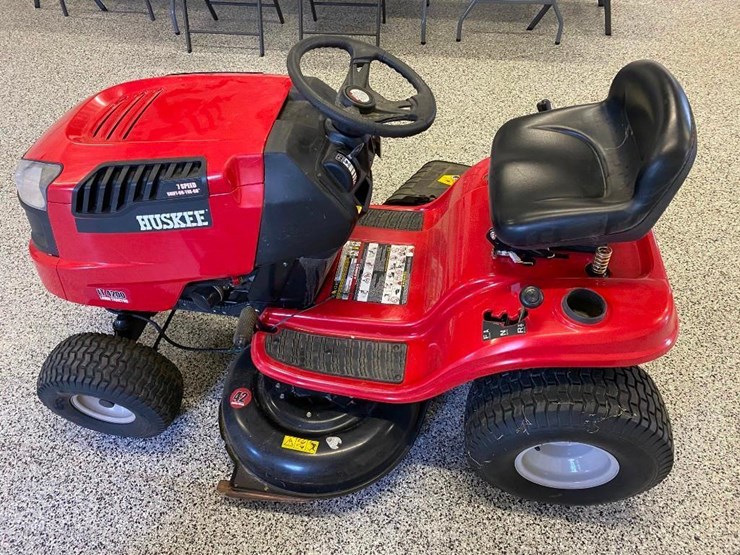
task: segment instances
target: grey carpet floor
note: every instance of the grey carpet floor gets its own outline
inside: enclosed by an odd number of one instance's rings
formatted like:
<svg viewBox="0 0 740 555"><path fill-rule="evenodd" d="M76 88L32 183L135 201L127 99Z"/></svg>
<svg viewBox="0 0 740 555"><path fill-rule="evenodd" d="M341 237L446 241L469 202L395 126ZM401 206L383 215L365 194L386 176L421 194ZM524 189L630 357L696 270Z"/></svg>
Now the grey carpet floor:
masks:
<svg viewBox="0 0 740 555"><path fill-rule="evenodd" d="M738 198L740 13L734 0L614 0L614 36L605 38L596 0L564 0L565 33L561 47L554 47L555 19L549 14L534 33L523 30L537 7L482 5L473 14L458 45L453 39L459 1L432 2L428 46L418 45L419 2L391 0L382 44L420 71L437 95L439 117L429 132L410 139L384 141L384 157L375 166L379 202L426 161L437 157L471 164L488 154L493 133L505 120L531 111L543 96L560 106L603 99L615 71L631 60L648 57L665 63L685 86L698 122L700 149L694 170L656 229L674 289L682 325L680 340L668 356L647 365L670 409L676 444L676 466L667 480L649 493L618 504L586 508L563 508L523 502L486 486L467 468L463 457L461 427L466 388L459 388L437 399L419 440L400 468L367 490L338 500L295 507L223 501L215 492L215 483L230 474L230 463L217 432L217 406L227 359L221 356L187 355L164 346L164 351L180 368L187 380L182 415L160 438L143 441L110 438L73 426L46 411L35 396L35 379L46 354L64 337L77 332L109 329L110 319L103 311L68 304L44 292L26 253L28 226L16 200L11 178L17 157L53 122L80 99L114 83L156 74L216 70L284 71L285 54L296 37L295 6L287 6L288 23L282 28L267 9L268 54L259 59L254 38L197 36L192 56L170 30L163 0L156 1L157 22L148 22L141 2L116 0L111 13L99 13L91 0L69 0L71 17L62 19L57 2L43 0L42 10L33 10L31 0L0 0L0 207L0 553L660 553L740 553L739 334L740 247ZM228 341L233 321L185 314L173 332L178 339L216 345ZM254 26L250 12L223 8L223 25ZM317 60L312 67L337 80L343 72ZM197 25L208 25L204 4L191 2ZM347 26L371 25L371 17L357 15ZM392 78L380 76L378 87Z"/></svg>

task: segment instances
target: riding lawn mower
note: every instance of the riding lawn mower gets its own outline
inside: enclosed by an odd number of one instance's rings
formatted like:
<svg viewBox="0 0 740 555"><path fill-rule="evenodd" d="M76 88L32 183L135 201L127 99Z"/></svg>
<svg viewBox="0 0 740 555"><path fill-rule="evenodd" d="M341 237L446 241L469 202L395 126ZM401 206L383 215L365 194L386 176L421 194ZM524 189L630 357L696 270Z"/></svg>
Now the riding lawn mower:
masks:
<svg viewBox="0 0 740 555"><path fill-rule="evenodd" d="M247 73L178 74L125 83L100 92L69 111L22 157L16 176L19 198L31 224L30 254L46 289L63 299L113 312L112 333L81 333L65 339L47 356L38 379L38 396L51 411L78 425L118 436L149 437L163 432L179 413L184 381L176 366L158 351L162 340L193 351L207 347L176 343L167 333L176 311L195 311L233 318L234 325L233 352L220 407L220 431L236 470L217 489L228 497L299 502L338 496L362 489L392 470L408 452L420 430L430 399L471 382L464 418L465 454L472 468L487 482L516 496L550 503L586 504L610 502L643 492L664 480L673 465L673 441L668 413L654 382L639 365L663 356L677 340L678 320L671 290L652 229L685 179L696 156L696 128L687 97L675 78L656 61L635 61L618 72L603 102L560 108L541 100L536 112L506 122L495 135L491 157L471 167L446 161L428 161L382 205L372 205L372 167L384 137L408 137L425 131L434 121L437 106L430 88L412 68L380 48L345 38L322 36L302 40L288 53L288 76ZM341 49L351 57L346 78L338 90L301 69L305 54L318 49ZM370 86L371 64L386 64L416 90L408 99L390 100ZM138 342L147 325L157 332L152 347Z"/></svg>

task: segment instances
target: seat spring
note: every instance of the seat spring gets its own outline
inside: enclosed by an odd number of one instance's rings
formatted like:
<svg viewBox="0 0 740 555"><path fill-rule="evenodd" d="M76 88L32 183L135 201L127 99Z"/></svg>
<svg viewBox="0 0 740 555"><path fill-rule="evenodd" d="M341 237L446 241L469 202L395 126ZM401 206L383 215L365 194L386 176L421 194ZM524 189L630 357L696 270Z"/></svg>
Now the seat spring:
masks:
<svg viewBox="0 0 740 555"><path fill-rule="evenodd" d="M593 261L590 268L594 275L604 276L607 274L608 268L613 251L611 247L605 245L597 247Z"/></svg>

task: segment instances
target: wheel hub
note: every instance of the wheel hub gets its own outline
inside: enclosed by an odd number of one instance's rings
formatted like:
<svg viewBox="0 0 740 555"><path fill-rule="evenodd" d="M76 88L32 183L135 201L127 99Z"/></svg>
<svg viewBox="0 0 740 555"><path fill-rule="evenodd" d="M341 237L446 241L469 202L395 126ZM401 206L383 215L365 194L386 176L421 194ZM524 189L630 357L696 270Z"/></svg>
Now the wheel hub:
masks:
<svg viewBox="0 0 740 555"><path fill-rule="evenodd" d="M70 399L71 405L80 412L92 418L102 421L115 424L127 424L132 422L136 419L136 415L131 411L124 407L107 400L90 395L80 394L75 394Z"/></svg>
<svg viewBox="0 0 740 555"><path fill-rule="evenodd" d="M589 444L577 442L560 441L543 443L523 450L516 458L514 464L517 471L522 477L536 484L557 489L586 489L600 486L612 480L619 472L619 464L615 457L605 450Z"/></svg>

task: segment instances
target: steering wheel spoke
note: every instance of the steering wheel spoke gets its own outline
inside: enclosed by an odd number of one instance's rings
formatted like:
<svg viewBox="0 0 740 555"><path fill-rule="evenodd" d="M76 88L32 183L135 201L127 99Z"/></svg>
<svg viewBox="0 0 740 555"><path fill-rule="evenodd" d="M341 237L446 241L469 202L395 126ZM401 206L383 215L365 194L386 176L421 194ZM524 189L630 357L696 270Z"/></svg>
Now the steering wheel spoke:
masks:
<svg viewBox="0 0 740 555"><path fill-rule="evenodd" d="M342 87L343 88L350 86L359 87L365 89L369 89L369 78L370 68L372 60L361 58L353 58L350 63L349 70Z"/></svg>
<svg viewBox="0 0 740 555"><path fill-rule="evenodd" d="M413 122L418 120L418 115L415 110L417 104L415 96L402 100L396 101L390 101L378 95L376 98L376 103L373 111L369 115L376 123L384 123L406 121Z"/></svg>

